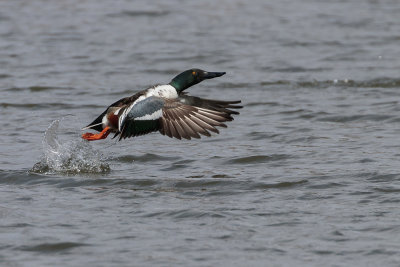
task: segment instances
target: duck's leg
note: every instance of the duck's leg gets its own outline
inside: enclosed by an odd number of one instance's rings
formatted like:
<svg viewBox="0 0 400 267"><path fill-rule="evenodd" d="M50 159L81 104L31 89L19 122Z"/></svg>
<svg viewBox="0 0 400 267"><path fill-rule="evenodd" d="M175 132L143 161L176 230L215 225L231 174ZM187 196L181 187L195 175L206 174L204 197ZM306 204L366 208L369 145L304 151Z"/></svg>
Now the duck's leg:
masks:
<svg viewBox="0 0 400 267"><path fill-rule="evenodd" d="M108 136L111 131L110 127L107 126L107 127L103 129L100 133L97 134L87 133L82 134L82 138L89 141L99 140L104 139Z"/></svg>

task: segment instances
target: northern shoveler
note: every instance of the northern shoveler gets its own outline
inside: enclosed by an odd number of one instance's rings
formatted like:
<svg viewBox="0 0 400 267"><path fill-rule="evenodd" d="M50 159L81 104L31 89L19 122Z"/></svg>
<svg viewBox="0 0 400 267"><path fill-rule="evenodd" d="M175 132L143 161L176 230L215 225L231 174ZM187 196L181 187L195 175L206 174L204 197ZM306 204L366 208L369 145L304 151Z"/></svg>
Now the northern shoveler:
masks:
<svg viewBox="0 0 400 267"><path fill-rule="evenodd" d="M219 133L217 127L227 127L224 122L233 120L232 116L240 113L230 109L237 109L243 106L236 105L242 101L224 101L205 99L189 95L182 91L204 80L222 76L226 72L209 72L198 69L190 69L179 74L168 84L154 86L139 92L129 97L123 98L112 104L99 116L91 123L81 130L89 129L98 130L99 134L85 133L81 137L89 141L104 139L111 133L115 133L114 138L119 136L119 140L130 137L143 135L158 130L161 134L180 139L200 138L200 134L206 136L211 136L209 131Z"/></svg>

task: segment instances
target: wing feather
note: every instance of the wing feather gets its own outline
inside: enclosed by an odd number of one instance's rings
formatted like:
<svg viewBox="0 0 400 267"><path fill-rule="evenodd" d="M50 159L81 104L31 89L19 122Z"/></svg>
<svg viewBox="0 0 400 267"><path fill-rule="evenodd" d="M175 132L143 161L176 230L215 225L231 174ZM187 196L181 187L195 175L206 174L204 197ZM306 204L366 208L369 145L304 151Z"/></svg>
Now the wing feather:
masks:
<svg viewBox="0 0 400 267"><path fill-rule="evenodd" d="M169 119L167 119L168 127L170 130L172 136L178 139L181 139L181 137L178 132L173 122L173 120Z"/></svg>
<svg viewBox="0 0 400 267"><path fill-rule="evenodd" d="M195 116L192 116L191 119L198 125L204 129L207 133L204 135L208 136L212 136L206 131L208 130L217 133L219 133L218 129L217 129L213 126L205 122L199 118Z"/></svg>
<svg viewBox="0 0 400 267"><path fill-rule="evenodd" d="M183 127L190 137L195 138L200 138L200 135L189 125L185 119L185 117L183 118L181 118L180 122L182 127Z"/></svg>
<svg viewBox="0 0 400 267"><path fill-rule="evenodd" d="M185 117L185 120L196 133L199 133L205 136L211 136L210 133L201 126L203 123L203 125L205 124L206 126L206 128L210 126L206 124L203 121L200 121L200 123L196 123L194 117L190 115L189 117Z"/></svg>
<svg viewBox="0 0 400 267"><path fill-rule="evenodd" d="M146 134L157 130L163 135L173 138L182 139L201 138L201 135L207 136L211 136L210 132L219 133L218 127L227 127L224 122L233 120L232 114L238 114L238 112L230 110L230 108L241 108L241 106L235 105L241 101L216 101L187 96L186 95L182 98L174 99L169 99L153 96L146 98L139 98L133 103L122 108L119 113L120 119L119 131L116 135L120 135L119 140L135 136Z"/></svg>
<svg viewBox="0 0 400 267"><path fill-rule="evenodd" d="M184 93L179 96L179 100L184 104L202 108L209 110L213 110L229 114L239 115L239 112L230 109L239 109L243 107L241 106L236 104L238 104L242 102L240 100L234 101L225 101L215 100L205 99L198 97L190 96Z"/></svg>
<svg viewBox="0 0 400 267"><path fill-rule="evenodd" d="M215 127L226 127L224 122L232 120L231 113L212 109L187 105L178 100L167 99L163 108L163 117L160 124L160 133L171 137L171 136L179 139L183 138L187 139L196 138L200 138L200 135L210 136L209 130L219 134L219 130Z"/></svg>

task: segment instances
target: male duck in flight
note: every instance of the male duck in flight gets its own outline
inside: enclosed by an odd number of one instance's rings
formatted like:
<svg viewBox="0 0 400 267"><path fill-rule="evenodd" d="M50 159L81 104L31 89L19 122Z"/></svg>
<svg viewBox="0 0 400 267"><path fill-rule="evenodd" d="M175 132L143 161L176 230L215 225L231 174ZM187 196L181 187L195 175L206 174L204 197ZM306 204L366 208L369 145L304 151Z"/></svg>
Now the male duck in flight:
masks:
<svg viewBox="0 0 400 267"><path fill-rule="evenodd" d="M111 133L115 133L114 138L119 136L119 140L127 138L146 134L158 130L161 134L180 139L200 138L200 134L206 136L210 136L209 131L219 133L217 127L228 127L223 123L233 120L232 114L239 114L239 112L230 109L237 109L243 106L236 105L242 101L224 101L204 99L198 97L190 96L182 91L204 80L222 76L226 72L209 72L198 69L191 69L178 74L169 84L161 85L157 85L137 93L129 97L123 98L112 104L97 118L82 130L91 129L98 131L98 134L84 133L81 138L91 141L104 139Z"/></svg>

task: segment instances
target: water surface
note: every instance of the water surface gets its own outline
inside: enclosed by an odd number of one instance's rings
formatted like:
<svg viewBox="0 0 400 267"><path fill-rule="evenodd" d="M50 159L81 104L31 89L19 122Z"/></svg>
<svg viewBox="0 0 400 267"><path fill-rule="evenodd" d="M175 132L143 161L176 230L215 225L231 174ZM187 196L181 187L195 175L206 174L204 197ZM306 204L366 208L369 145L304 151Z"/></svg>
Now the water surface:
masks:
<svg viewBox="0 0 400 267"><path fill-rule="evenodd" d="M187 1L149 2L148 1L1 1L0 6L0 196L0 260L4 266L323 266L398 266L400 262L400 211L398 207L400 187L400 104L400 48L400 3L393 1L240 1ZM188 92L201 97L231 100L241 99L245 107L220 135L189 141L174 140L155 134L122 141L107 140L91 143L80 140L80 128L90 122L111 103L156 83L165 83L180 72L191 67L228 72L225 76L196 85Z"/></svg>

